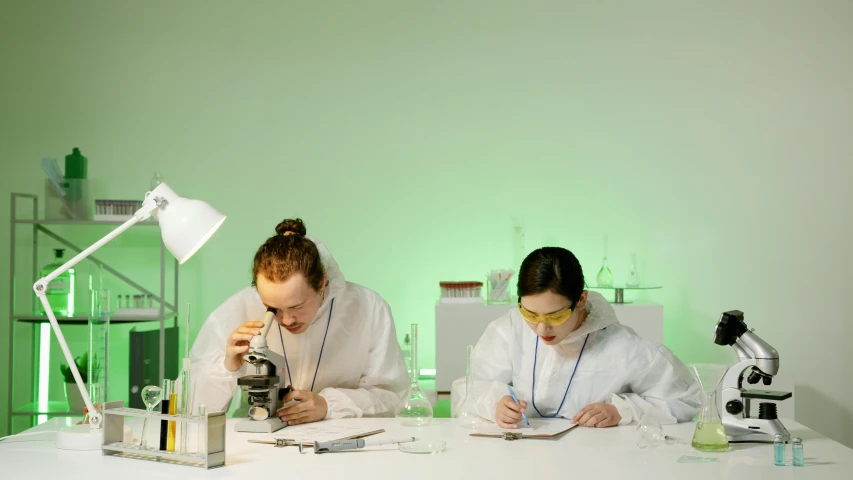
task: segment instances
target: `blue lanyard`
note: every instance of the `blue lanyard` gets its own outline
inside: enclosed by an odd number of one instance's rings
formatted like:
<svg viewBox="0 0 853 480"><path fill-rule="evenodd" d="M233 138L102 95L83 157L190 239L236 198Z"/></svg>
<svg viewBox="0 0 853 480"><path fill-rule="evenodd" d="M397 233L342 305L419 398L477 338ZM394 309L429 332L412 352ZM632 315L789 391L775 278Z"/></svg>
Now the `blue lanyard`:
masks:
<svg viewBox="0 0 853 480"><path fill-rule="evenodd" d="M329 328L331 321L334 304L334 299L332 299L330 306L330 311L328 319L327 326L325 331L320 353L318 359L310 391L313 392L314 387L321 360ZM283 339L283 335L280 324L279 329L283 353L285 361L289 382L292 386L292 382L293 382L285 349Z"/></svg>
<svg viewBox="0 0 853 480"><path fill-rule="evenodd" d="M534 360L532 382L532 404L537 414L544 418L553 418L557 417L562 408L566 398L579 364L590 334L587 334L577 360L562 400L555 414L546 416L541 413L536 406L535 401L535 389L536 367L536 362L538 350L539 336L536 337L536 347L534 353Z"/></svg>

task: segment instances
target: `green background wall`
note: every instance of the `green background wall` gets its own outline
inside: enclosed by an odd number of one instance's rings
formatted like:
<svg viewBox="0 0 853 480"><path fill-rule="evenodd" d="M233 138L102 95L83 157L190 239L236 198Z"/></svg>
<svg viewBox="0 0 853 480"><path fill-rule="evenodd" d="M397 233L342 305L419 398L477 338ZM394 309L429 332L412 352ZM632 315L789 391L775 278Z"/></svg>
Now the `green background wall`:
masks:
<svg viewBox="0 0 853 480"><path fill-rule="evenodd" d="M223 229L182 270L181 301L190 301L196 314L190 334L194 338L204 317L229 295L248 284L250 256L283 217L300 216L334 253L348 279L378 290L391 304L401 338L410 322L423 324L422 367L434 366L433 308L439 280L480 279L491 268L518 268L512 228L523 226L526 251L545 244L571 248L592 279L601 263L603 233L610 235L611 269L623 280L631 252L637 252L642 280L666 287L646 297L665 305L665 342L685 361L734 361L734 352L711 343L712 326L722 310L742 309L750 326L782 353L782 370L797 378L797 420L853 446L853 416L848 281L850 270L851 82L853 74L853 5L849 2L546 2L258 2L193 1L179 2L3 2L0 14L0 230L0 252L8 251L9 192L44 193L39 157L61 157L77 146L89 157L93 194L98 198L140 198L156 169L183 195L207 200L230 216ZM127 259L121 248L145 250L155 232L135 232L111 247L130 273L146 276L146 262ZM1 327L7 326L8 297L0 296ZM5 411L7 372L2 368L0 406ZM124 331L114 330L114 346L119 350ZM82 349L83 329L69 335ZM62 398L61 385L52 385L51 397ZM8 256L0 254L0 270L7 271ZM8 292L8 278L1 276L0 292ZM16 338L26 351L30 337ZM46 244L40 263L50 262ZM16 285L26 296L28 283Z"/></svg>

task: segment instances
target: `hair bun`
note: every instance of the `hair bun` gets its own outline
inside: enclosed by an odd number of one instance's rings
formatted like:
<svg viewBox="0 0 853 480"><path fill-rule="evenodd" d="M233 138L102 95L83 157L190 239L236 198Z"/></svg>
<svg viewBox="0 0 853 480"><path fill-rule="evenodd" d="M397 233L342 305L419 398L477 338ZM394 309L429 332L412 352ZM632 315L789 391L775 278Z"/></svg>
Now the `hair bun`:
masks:
<svg viewBox="0 0 853 480"><path fill-rule="evenodd" d="M306 227L301 219L297 218L298 219L286 219L281 222L277 225L275 230L278 235L287 235L288 233L301 235L305 236L307 233Z"/></svg>

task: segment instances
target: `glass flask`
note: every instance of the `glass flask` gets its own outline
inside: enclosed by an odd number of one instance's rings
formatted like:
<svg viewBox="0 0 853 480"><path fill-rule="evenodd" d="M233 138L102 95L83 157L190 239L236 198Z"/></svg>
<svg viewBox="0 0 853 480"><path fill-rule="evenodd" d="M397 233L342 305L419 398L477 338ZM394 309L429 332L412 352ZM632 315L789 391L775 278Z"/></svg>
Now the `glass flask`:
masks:
<svg viewBox="0 0 853 480"><path fill-rule="evenodd" d="M151 179L149 185L149 191L153 191L156 187L165 182L165 178L163 177L159 171L155 171L154 175Z"/></svg>
<svg viewBox="0 0 853 480"><path fill-rule="evenodd" d="M726 365L710 364L695 364L690 366L691 373L701 385L703 392L703 401L699 418L696 425L692 441L692 447L697 450L711 452L721 452L728 451L729 445L724 427L722 423L720 413L717 407L716 396L717 388L728 368Z"/></svg>
<svg viewBox="0 0 853 480"><path fill-rule="evenodd" d="M473 429L484 424L484 419L477 414L475 405L471 397L472 382L471 363L471 354L474 346L468 345L466 348L466 372L465 395L464 399L456 415L456 423L460 428Z"/></svg>
<svg viewBox="0 0 853 480"><path fill-rule="evenodd" d="M613 285L613 276L611 271L608 266L607 235L604 238L604 254L601 267L596 277L597 286L602 287L609 287Z"/></svg>
<svg viewBox="0 0 853 480"><path fill-rule="evenodd" d="M661 425L657 422L651 419L645 413L638 424L637 429L638 438L637 445L640 449L649 448L654 448L664 444L670 445L675 444L687 444L685 440L665 434Z"/></svg>
<svg viewBox="0 0 853 480"><path fill-rule="evenodd" d="M140 441L140 449L148 449L146 438L146 430L151 411L154 408L162 401L162 391L160 387L152 385L145 386L141 393L143 402L145 405L147 410L147 414L144 421Z"/></svg>
<svg viewBox="0 0 853 480"><path fill-rule="evenodd" d="M406 365L408 378L411 378L412 373L411 362L411 358L410 337L408 333L406 333L404 338L402 347L401 348L404 358Z"/></svg>
<svg viewBox="0 0 853 480"><path fill-rule="evenodd" d="M640 281L637 264L636 253L632 253L630 267L629 266L628 276L625 283L627 287L637 287L640 285Z"/></svg>
<svg viewBox="0 0 853 480"><path fill-rule="evenodd" d="M398 410L397 417L403 420L402 424L406 426L417 426L417 427L429 425L433 416L433 410L431 404L424 396L419 387L418 382L419 371L417 362L418 358L418 324L411 324L411 366L412 370L411 379L411 384L408 397L403 401Z"/></svg>

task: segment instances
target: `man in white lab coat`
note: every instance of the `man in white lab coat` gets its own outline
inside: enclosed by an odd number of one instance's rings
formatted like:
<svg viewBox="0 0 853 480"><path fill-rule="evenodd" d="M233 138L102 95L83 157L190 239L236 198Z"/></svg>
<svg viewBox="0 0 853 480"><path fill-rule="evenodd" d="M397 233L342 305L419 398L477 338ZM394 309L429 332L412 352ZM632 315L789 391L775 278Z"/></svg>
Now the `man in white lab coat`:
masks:
<svg viewBox="0 0 853 480"><path fill-rule="evenodd" d="M208 412L228 410L239 377L251 373L242 358L252 337L260 332L264 315L268 308L276 310L275 323L268 331L267 342L270 349L286 358L286 364L280 367L281 386L292 386L284 401L299 399L300 403L278 411L276 415L291 425L328 419L369 416L392 416L408 386L406 366L396 336L394 323L389 306L376 292L346 281L336 262L323 244L307 236L304 224L298 219L283 221L256 254L253 269L253 285L237 292L212 313L201 329L191 352L195 405L205 404Z"/></svg>

